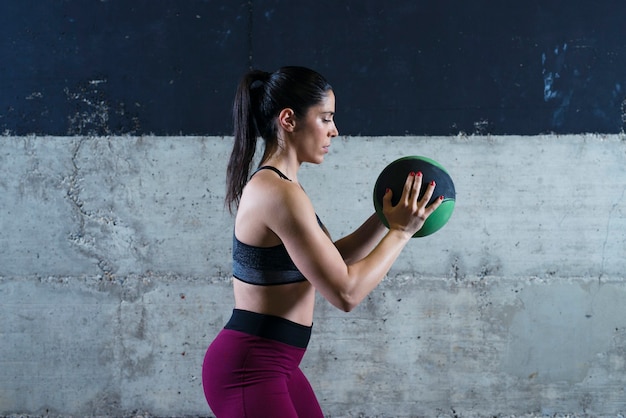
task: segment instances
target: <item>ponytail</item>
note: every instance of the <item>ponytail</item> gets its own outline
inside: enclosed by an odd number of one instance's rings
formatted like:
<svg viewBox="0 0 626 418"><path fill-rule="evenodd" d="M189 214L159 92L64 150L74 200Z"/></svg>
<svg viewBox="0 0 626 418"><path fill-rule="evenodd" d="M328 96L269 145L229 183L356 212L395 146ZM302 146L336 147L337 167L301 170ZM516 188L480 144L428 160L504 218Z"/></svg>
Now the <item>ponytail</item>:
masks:
<svg viewBox="0 0 626 418"><path fill-rule="evenodd" d="M243 188L247 182L256 150L257 138L260 135L252 108L258 107L258 101L262 95L262 85L269 77L269 73L256 70L252 70L243 77L236 91L233 108L234 136L234 143L227 169L227 176L226 205L232 214L233 207L238 205Z"/></svg>

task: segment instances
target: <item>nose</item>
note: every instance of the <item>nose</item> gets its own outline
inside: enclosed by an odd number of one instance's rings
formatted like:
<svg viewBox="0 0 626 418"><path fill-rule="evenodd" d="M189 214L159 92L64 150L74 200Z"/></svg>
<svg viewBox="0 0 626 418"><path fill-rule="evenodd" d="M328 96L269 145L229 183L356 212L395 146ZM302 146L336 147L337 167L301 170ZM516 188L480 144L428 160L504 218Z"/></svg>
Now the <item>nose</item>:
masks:
<svg viewBox="0 0 626 418"><path fill-rule="evenodd" d="M339 135L336 123L333 122L333 128L330 133L331 138L332 137L335 137Z"/></svg>

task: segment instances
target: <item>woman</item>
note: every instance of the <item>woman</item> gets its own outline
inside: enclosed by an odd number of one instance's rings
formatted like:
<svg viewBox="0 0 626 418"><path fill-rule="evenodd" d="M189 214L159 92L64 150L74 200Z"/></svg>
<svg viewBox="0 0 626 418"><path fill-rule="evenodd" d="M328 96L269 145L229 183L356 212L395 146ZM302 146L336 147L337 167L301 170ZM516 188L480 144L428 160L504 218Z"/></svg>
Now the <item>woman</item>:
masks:
<svg viewBox="0 0 626 418"><path fill-rule="evenodd" d="M233 281L235 304L232 317L207 350L203 366L203 386L208 403L217 417L324 417L310 385L299 367L311 334L316 290L338 309L348 312L358 305L381 281L412 236L441 202L442 198L427 206L435 187L434 183L429 184L423 197L418 199L421 183L421 173L412 173L407 177L400 201L394 208L391 203L392 192L388 189L384 197L383 212L390 226L386 229L374 214L353 233L333 243L298 180L298 171L302 163L322 164L333 139L338 133L334 120L335 100L332 88L320 74L303 67L284 67L273 73L254 70L247 73L239 84L234 103L234 146L227 169L227 206L237 208L233 241ZM266 144L258 169L249 177L259 135Z"/></svg>

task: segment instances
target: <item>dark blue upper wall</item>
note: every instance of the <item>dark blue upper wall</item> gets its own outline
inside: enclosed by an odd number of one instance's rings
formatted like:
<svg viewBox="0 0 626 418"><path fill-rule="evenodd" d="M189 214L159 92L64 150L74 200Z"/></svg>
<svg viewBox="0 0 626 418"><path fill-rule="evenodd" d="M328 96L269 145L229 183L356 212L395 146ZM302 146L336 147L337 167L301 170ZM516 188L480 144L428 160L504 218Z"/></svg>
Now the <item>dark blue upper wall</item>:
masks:
<svg viewBox="0 0 626 418"><path fill-rule="evenodd" d="M495 134L584 133L616 133L624 130L626 115L626 31L626 4L621 0L594 0L562 1L531 0L512 2L479 0L417 1L332 0L298 1L277 0L229 1L114 0L88 1L3 0L0 4L0 132L20 135L32 133L58 135L92 134L223 135L231 134L230 107L238 78L250 65L267 70L290 64L311 66L327 76L337 95L337 121L342 135L443 135L464 133Z"/></svg>

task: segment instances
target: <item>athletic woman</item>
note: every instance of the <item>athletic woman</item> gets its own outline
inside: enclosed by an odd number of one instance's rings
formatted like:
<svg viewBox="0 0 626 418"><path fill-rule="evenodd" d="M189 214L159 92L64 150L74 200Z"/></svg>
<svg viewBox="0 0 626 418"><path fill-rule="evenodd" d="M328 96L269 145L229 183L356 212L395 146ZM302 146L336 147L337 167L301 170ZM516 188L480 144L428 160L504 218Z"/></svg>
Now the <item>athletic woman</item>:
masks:
<svg viewBox="0 0 626 418"><path fill-rule="evenodd" d="M233 282L235 305L231 318L208 348L203 365L203 385L207 401L218 418L249 417L324 417L320 406L308 381L299 367L311 334L316 291L337 308L348 312L357 306L383 279L412 236L441 202L441 198L427 206L436 184L422 185L421 173L411 173L407 177L399 203L393 207L391 203L392 192L388 189L383 202L383 212L390 226L387 230L374 214L350 235L333 242L298 179L298 172L302 163L322 164L338 131L334 121L335 96L329 83L315 71L300 67L284 67L272 73L255 70L248 72L239 83L234 102L234 145L228 165L226 203L231 210L236 209L233 243ZM264 150L257 168L251 174L258 136L264 140ZM418 199L421 187L427 187L424 196Z"/></svg>

